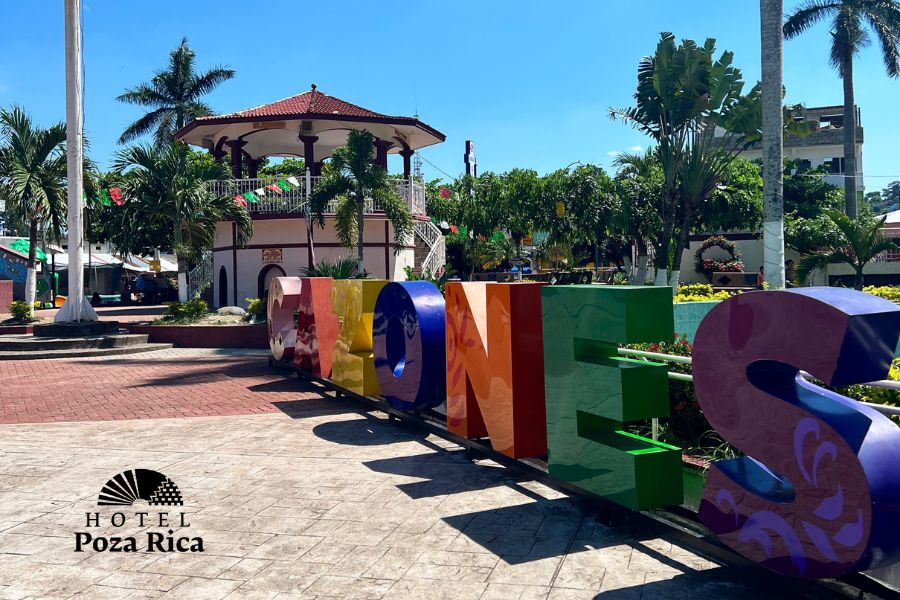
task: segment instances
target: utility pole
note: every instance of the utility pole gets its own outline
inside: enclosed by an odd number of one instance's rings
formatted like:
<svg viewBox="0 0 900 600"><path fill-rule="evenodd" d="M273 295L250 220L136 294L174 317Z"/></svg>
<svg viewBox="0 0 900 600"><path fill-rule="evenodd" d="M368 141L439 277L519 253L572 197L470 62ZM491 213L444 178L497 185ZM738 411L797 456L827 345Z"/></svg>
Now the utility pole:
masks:
<svg viewBox="0 0 900 600"><path fill-rule="evenodd" d="M65 304L54 317L55 322L97 321L97 316L90 304L84 303L83 224L83 163L82 62L80 10L80 0L65 0L66 119L67 129L67 199L68 203L67 224L68 254L68 294Z"/></svg>

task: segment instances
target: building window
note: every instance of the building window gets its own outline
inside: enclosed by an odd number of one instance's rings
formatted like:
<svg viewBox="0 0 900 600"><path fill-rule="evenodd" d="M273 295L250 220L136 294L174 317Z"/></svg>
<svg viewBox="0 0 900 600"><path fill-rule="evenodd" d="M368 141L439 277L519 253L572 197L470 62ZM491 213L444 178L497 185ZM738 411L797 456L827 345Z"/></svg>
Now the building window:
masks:
<svg viewBox="0 0 900 600"><path fill-rule="evenodd" d="M837 115L823 115L820 119L820 128L833 128L837 129L843 127L843 114Z"/></svg>
<svg viewBox="0 0 900 600"><path fill-rule="evenodd" d="M835 157L825 163L827 164L829 173L836 174L840 174L844 173L844 157Z"/></svg>

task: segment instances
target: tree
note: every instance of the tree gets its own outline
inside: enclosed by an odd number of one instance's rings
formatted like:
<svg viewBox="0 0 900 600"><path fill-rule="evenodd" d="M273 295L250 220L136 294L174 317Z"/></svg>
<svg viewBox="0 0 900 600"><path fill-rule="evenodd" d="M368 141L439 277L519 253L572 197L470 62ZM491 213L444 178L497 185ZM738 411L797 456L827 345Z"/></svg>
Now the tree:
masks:
<svg viewBox="0 0 900 600"><path fill-rule="evenodd" d="M723 175L720 183L708 198L698 205L692 228L692 233L709 233L729 231L758 231L763 219L763 181L758 164L742 158L731 161Z"/></svg>
<svg viewBox="0 0 900 600"><path fill-rule="evenodd" d="M854 288L861 291L864 285L864 267L883 251L900 249L892 240L884 237L880 231L885 222L885 216L877 219L865 214L853 219L838 211L829 210L825 214L839 232L837 243L817 253L805 256L800 261L796 269L796 276L800 282L805 283L811 273L817 269L826 268L830 264L838 264L842 263L850 265L855 270Z"/></svg>
<svg viewBox="0 0 900 600"><path fill-rule="evenodd" d="M306 170L306 166L303 159L291 158L286 158L279 163L275 164L267 164L258 169L258 177L279 177L296 176L298 177L305 176Z"/></svg>
<svg viewBox="0 0 900 600"><path fill-rule="evenodd" d="M394 231L395 251L399 251L404 243L413 233L413 223L409 208L406 203L397 193L389 179L386 170L373 162L374 137L369 131L351 130L346 145L335 150L332 154L329 169L325 170L321 181L314 189L310 197L310 212L321 228L325 226L324 214L330 202L336 201L335 229L340 243L349 248L356 246L358 258L358 272L364 272L364 217L366 202L374 202L381 206Z"/></svg>
<svg viewBox="0 0 900 600"><path fill-rule="evenodd" d="M618 155L614 163L619 170L615 178L615 193L619 200L617 213L613 217L613 227L619 234L635 243L638 259L636 278L638 285L642 285L646 282L648 258L648 249L657 238L662 228L662 220L657 205L661 196L664 178L661 167L654 152L649 151L642 155L624 154Z"/></svg>
<svg viewBox="0 0 900 600"><path fill-rule="evenodd" d="M871 209L874 214L883 214L900 209L900 181L894 181L886 186L883 190L867 193L865 198Z"/></svg>
<svg viewBox="0 0 900 600"><path fill-rule="evenodd" d="M524 237L531 233L540 216L541 188L540 179L536 171L529 169L514 169L500 176L502 211L500 226L508 231L514 243L516 257L521 257L521 247Z"/></svg>
<svg viewBox="0 0 900 600"><path fill-rule="evenodd" d="M118 144L125 144L152 131L156 147L164 146L173 138L174 133L196 118L213 114L210 106L200 100L220 84L234 77L235 71L226 67L215 67L201 74L195 72L195 54L184 37L178 47L171 51L167 68L156 72L149 83L143 83L126 91L116 99L123 102L153 109L127 127L118 140Z"/></svg>
<svg viewBox="0 0 900 600"><path fill-rule="evenodd" d="M900 4L895 0L806 0L788 17L783 26L783 33L786 39L792 39L805 32L822 20L831 19L831 38L830 63L837 71L843 82L844 108L843 124L844 142L845 201L847 214L852 218L857 215L857 151L856 144L857 126L853 80L853 57L872 41L868 29L872 30L879 42L886 71L889 77L896 78L900 75Z"/></svg>
<svg viewBox="0 0 900 600"><path fill-rule="evenodd" d="M464 253L469 257L470 281L475 271L482 263L481 259L485 252L484 246L493 233L500 227L502 220L502 188L499 176L491 172L484 172L476 177L465 175L456 180L452 196L445 209L450 223L461 228L465 228L465 233L460 231Z"/></svg>
<svg viewBox="0 0 900 600"><path fill-rule="evenodd" d="M34 126L29 116L19 107L15 106L9 110L0 110L0 194L6 199L7 209L12 215L28 224L29 238L28 268L25 291L25 301L33 307L36 289L36 255L38 232L45 227L52 239L59 240L63 232L67 209L66 188L65 184L67 169L65 149L66 133L65 123L57 123L46 129Z"/></svg>
<svg viewBox="0 0 900 600"><path fill-rule="evenodd" d="M124 203L119 210L112 211L113 222L110 228L110 241L117 250L126 254L147 252L145 245L147 239L158 239L161 231L177 256L179 297L181 301L187 301L187 273L191 264L197 261L204 251L211 249L215 240L217 223L230 219L236 224L238 245L246 244L252 233L252 221L246 209L237 205L231 195L215 195L207 186L208 181L230 179L230 172L226 166L213 160L208 154L195 152L181 142L171 142L162 148L145 145L132 146L117 152L113 164L115 171L124 176L123 185Z"/></svg>

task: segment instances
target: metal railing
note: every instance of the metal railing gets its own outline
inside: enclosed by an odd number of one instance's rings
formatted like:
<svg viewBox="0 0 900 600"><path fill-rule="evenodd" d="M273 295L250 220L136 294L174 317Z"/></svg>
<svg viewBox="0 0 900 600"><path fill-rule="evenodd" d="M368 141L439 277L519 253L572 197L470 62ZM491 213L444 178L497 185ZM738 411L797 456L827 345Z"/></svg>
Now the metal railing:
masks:
<svg viewBox="0 0 900 600"><path fill-rule="evenodd" d="M278 214L303 213L308 203L309 195L322 180L321 176L309 177L310 186L307 191L307 177L298 175L294 179L298 185L289 184L290 190L270 189L269 186L278 187L276 183L287 180L283 177L273 177L221 180L207 182L208 189L218 195L242 195L249 192L254 194L256 201L248 201L247 209L252 214ZM413 215L425 215L425 183L413 180L401 180L396 183L396 191L405 201ZM384 214L383 205L378 201L367 197L364 210L365 214ZM332 201L325 210L326 214L334 214L337 206L336 201Z"/></svg>
<svg viewBox="0 0 900 600"><path fill-rule="evenodd" d="M192 269L188 272L188 300L192 299L200 295L212 282L213 260L212 252L204 252L199 263Z"/></svg>
<svg viewBox="0 0 900 600"><path fill-rule="evenodd" d="M422 263L421 270L423 274L428 273L435 276L440 274L446 263L446 248L443 234L439 228L430 221L417 221L415 225L415 232L426 244L430 249Z"/></svg>
<svg viewBox="0 0 900 600"><path fill-rule="evenodd" d="M689 357L622 348L618 348L618 354L624 356L683 364L692 364L692 358ZM889 406L881 404L857 401L885 415L900 415L900 407ZM900 390L900 381L884 380L880 380L859 384L864 386L886 389ZM693 382L692 374L679 373L670 371L668 375L670 379ZM814 380L813 376L804 371L799 371L806 380Z"/></svg>

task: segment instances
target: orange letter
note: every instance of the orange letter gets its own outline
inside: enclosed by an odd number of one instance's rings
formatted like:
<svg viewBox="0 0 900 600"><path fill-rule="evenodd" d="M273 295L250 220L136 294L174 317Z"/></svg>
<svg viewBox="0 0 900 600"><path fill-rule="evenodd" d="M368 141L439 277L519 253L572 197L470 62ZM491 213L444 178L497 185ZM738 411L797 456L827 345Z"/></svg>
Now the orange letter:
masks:
<svg viewBox="0 0 900 600"><path fill-rule="evenodd" d="M294 355L294 367L305 370L317 377L329 378L332 368L332 355L339 328L338 317L332 313L332 279L328 277L302 277L301 282L301 289L298 308L296 345Z"/></svg>
<svg viewBox="0 0 900 600"><path fill-rule="evenodd" d="M270 348L274 359L289 361L293 358L297 337L297 331L292 312L299 306L301 287L301 279L297 277L275 277L271 283L267 301L267 323Z"/></svg>
<svg viewBox="0 0 900 600"><path fill-rule="evenodd" d="M544 379L540 283L511 283L451 282L446 285L447 403L448 430L468 438L489 436L494 449L514 458L541 456L546 453L546 410L544 398Z"/></svg>

